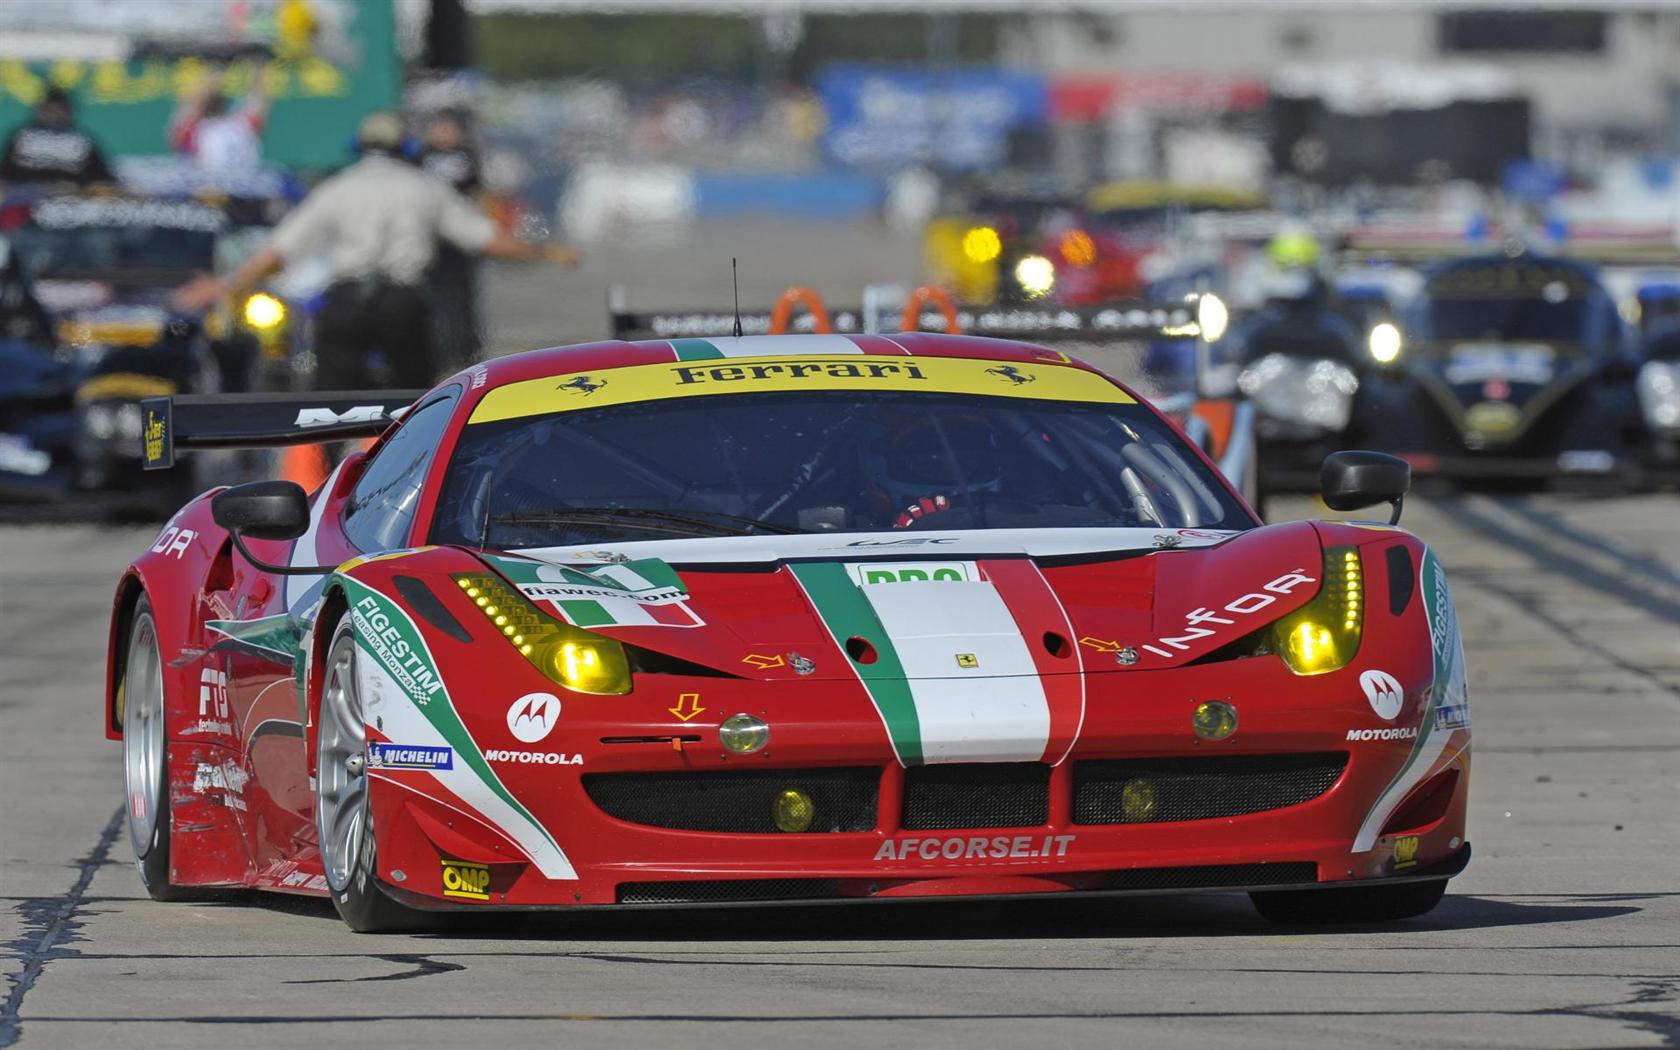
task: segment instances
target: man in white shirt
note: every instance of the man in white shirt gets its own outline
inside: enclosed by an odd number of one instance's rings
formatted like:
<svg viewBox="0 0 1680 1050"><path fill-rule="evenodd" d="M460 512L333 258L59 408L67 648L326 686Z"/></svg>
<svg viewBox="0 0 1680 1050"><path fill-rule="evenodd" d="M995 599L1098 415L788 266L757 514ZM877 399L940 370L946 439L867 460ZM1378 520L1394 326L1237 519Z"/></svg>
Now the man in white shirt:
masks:
<svg viewBox="0 0 1680 1050"><path fill-rule="evenodd" d="M174 304L182 310L204 309L227 295L247 290L298 259L325 252L332 279L315 322L316 389L353 389L374 385L379 378L371 367L373 352L382 350L393 386L424 388L436 378L430 344L431 312L422 284L440 239L467 252L519 260L575 262L573 252L525 243L503 232L471 201L403 159L404 127L396 113L380 112L365 117L357 132L360 160L317 186L299 206L279 223L268 243L225 279L203 277L178 291Z"/></svg>

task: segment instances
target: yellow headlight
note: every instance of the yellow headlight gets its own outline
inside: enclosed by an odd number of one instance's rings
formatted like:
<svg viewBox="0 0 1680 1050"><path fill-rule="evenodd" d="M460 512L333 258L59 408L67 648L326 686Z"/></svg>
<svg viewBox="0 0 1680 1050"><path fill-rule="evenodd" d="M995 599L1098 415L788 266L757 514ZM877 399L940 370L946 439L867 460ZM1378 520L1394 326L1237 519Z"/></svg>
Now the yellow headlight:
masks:
<svg viewBox="0 0 1680 1050"><path fill-rule="evenodd" d="M599 695L622 695L630 693L633 683L626 653L621 643L549 617L500 577L486 572L453 577L466 596L478 607L496 631L539 671L560 686L575 692Z"/></svg>
<svg viewBox="0 0 1680 1050"><path fill-rule="evenodd" d="M286 312L283 303L276 298L265 293L255 293L246 300L243 311L243 317L246 324L256 329L266 329L276 327L284 321Z"/></svg>
<svg viewBox="0 0 1680 1050"><path fill-rule="evenodd" d="M1336 670L1346 665L1357 652L1362 632L1363 606L1362 568L1358 552L1349 546L1325 550L1321 587L1317 595L1303 608L1280 619L1272 628L1272 646L1297 675L1313 675Z"/></svg>

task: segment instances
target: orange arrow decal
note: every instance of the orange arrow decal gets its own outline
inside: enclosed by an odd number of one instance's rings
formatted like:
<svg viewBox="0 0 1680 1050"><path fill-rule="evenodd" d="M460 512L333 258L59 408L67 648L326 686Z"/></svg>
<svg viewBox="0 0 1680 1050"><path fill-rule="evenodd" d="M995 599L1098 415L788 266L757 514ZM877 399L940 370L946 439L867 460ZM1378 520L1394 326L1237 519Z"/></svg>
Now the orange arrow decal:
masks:
<svg viewBox="0 0 1680 1050"><path fill-rule="evenodd" d="M1087 646L1102 652L1118 652L1123 648L1119 642L1099 639L1091 636L1079 638L1079 644Z"/></svg>
<svg viewBox="0 0 1680 1050"><path fill-rule="evenodd" d="M686 693L679 696L678 706L667 709L679 719L685 722L690 721L705 710L699 703L699 693Z"/></svg>
<svg viewBox="0 0 1680 1050"><path fill-rule="evenodd" d="M779 655L750 654L743 658L742 662L760 669L767 669L785 666L785 658Z"/></svg>

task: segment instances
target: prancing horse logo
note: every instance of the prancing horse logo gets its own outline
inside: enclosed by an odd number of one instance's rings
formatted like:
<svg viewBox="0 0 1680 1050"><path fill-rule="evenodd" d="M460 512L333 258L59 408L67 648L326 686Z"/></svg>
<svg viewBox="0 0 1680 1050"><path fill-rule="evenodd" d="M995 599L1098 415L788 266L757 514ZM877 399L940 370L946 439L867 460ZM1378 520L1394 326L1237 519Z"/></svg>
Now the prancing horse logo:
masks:
<svg viewBox="0 0 1680 1050"><path fill-rule="evenodd" d="M1016 385L1023 385L1037 380L1035 376L1021 373L1016 366L1009 364L986 369L986 373L995 375Z"/></svg>
<svg viewBox="0 0 1680 1050"><path fill-rule="evenodd" d="M606 380L594 380L586 374L577 376L559 385L559 389L567 389L584 396L589 396L606 385Z"/></svg>

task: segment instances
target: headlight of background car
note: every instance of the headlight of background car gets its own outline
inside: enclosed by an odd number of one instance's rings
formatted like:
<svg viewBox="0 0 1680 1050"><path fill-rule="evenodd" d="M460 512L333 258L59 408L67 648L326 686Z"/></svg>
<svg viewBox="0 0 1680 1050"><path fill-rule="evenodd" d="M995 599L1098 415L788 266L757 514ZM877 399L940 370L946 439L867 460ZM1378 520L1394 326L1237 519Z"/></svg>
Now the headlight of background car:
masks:
<svg viewBox="0 0 1680 1050"><path fill-rule="evenodd" d="M1200 338L1209 343L1218 342L1228 329L1229 315L1228 309L1220 297L1210 292L1202 295L1197 299L1196 316Z"/></svg>
<svg viewBox="0 0 1680 1050"><path fill-rule="evenodd" d="M1049 259L1041 255L1028 255L1021 258L1015 266L1014 273L1017 282L1023 293L1030 298L1040 298L1050 293L1055 283L1055 266Z"/></svg>
<svg viewBox="0 0 1680 1050"><path fill-rule="evenodd" d="M1357 652L1362 632L1364 596L1360 555L1352 546L1327 548L1324 555L1323 578L1318 594L1305 606L1277 621L1271 628L1271 646L1297 675L1314 675L1336 670L1346 665Z"/></svg>
<svg viewBox="0 0 1680 1050"><path fill-rule="evenodd" d="M572 692L602 695L625 695L632 690L632 682L627 655L621 643L549 617L499 576L484 573L453 576L460 588L515 650L549 679Z"/></svg>
<svg viewBox="0 0 1680 1050"><path fill-rule="evenodd" d="M1381 364L1390 364L1398 358L1402 349L1402 340L1400 331L1393 323L1384 321L1374 325L1368 334L1367 345L1371 358Z"/></svg>
<svg viewBox="0 0 1680 1050"><path fill-rule="evenodd" d="M83 429L91 437L100 441L109 441L114 439L137 440L141 437L142 417L138 402L107 400L89 403L82 410Z"/></svg>
<svg viewBox="0 0 1680 1050"><path fill-rule="evenodd" d="M1639 400L1644 418L1651 427L1667 431L1680 431L1680 362L1662 361L1648 361L1640 368L1636 383Z"/></svg>
<svg viewBox="0 0 1680 1050"><path fill-rule="evenodd" d="M1238 381L1240 389L1251 399L1262 414L1277 420L1304 424L1327 431L1345 430L1351 416L1353 397L1358 388L1358 379L1352 369L1339 362L1327 359L1307 359L1285 354L1273 353L1262 356L1243 370Z"/></svg>

